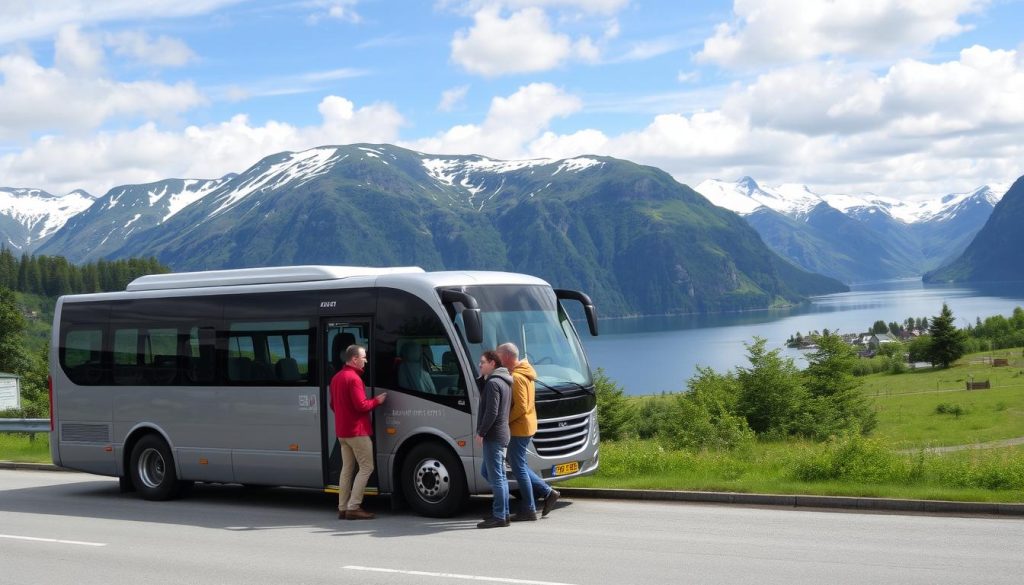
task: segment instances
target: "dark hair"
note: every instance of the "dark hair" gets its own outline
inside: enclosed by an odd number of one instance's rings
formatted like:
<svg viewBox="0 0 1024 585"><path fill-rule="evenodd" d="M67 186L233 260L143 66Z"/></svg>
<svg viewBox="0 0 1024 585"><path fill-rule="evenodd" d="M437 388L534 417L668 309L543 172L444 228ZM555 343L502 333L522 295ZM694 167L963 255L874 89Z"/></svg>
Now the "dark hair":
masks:
<svg viewBox="0 0 1024 585"><path fill-rule="evenodd" d="M481 356L484 360L495 364L499 366L501 365L501 361L496 351L492 350L487 350L482 353Z"/></svg>

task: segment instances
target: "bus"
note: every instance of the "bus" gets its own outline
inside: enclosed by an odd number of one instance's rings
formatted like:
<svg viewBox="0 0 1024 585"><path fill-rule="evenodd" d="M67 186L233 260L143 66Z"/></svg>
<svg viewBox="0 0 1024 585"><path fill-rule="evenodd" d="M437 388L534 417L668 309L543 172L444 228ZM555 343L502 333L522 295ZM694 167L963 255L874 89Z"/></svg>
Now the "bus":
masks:
<svg viewBox="0 0 1024 585"><path fill-rule="evenodd" d="M597 335L597 313L588 295L577 291L553 289L545 280L521 274L479 271L426 272L418 267L291 266L150 275L135 279L121 292L62 296L56 303L50 358L51 452L55 465L119 478L121 489L151 500L171 499L196 482L305 487L336 492L341 462L328 391L331 378L343 365L345 348L354 343L366 347L369 360L364 373L368 396L388 392L388 401L373 412L376 469L366 493L390 495L393 506L403 501L420 514L438 517L456 515L471 495L491 492L480 472L481 452L473 438L479 398L476 365L482 351L513 341L537 371L536 402L539 424L528 459L535 472L552 482L592 473L599 467L595 384L580 340L563 302L582 303L590 334Z"/></svg>

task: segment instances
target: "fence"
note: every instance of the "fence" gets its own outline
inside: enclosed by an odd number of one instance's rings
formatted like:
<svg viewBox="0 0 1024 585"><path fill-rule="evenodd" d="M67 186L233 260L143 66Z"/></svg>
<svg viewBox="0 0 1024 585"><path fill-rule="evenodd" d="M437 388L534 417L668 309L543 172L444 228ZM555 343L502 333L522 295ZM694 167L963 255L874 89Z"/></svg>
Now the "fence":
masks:
<svg viewBox="0 0 1024 585"><path fill-rule="evenodd" d="M6 432L11 433L50 433L50 419L4 418L0 418L0 433Z"/></svg>

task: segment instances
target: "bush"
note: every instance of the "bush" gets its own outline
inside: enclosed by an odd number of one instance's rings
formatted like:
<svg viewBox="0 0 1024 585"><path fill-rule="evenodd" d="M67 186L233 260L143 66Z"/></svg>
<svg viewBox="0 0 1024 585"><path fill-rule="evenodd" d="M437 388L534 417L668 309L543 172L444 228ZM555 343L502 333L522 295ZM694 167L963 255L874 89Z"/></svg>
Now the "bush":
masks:
<svg viewBox="0 0 1024 585"><path fill-rule="evenodd" d="M594 379L596 391L598 423L602 439L617 440L624 438L633 428L635 413L632 405L624 395L623 389L606 375L602 368L598 368Z"/></svg>
<svg viewBox="0 0 1024 585"><path fill-rule="evenodd" d="M957 418L969 412L959 404L945 403L941 403L936 406L935 411L938 414L950 414Z"/></svg>
<svg viewBox="0 0 1024 585"><path fill-rule="evenodd" d="M825 444L812 447L796 460L793 467L793 476L800 481L819 481L840 480L866 483L893 484L906 483L921 474L920 466L912 465L888 448L883 442L853 435L832 440Z"/></svg>
<svg viewBox="0 0 1024 585"><path fill-rule="evenodd" d="M754 435L745 418L734 413L740 390L736 377L729 375L719 375L709 368L698 368L698 374L688 381L689 392L675 396L669 405L667 423L657 435L671 448L697 450L711 449L728 450L751 444L754 440Z"/></svg>
<svg viewBox="0 0 1024 585"><path fill-rule="evenodd" d="M980 451L973 454L970 458L962 460L935 461L934 472L943 485L967 488L978 488L996 490L1024 490L1024 455L1007 453L989 453Z"/></svg>

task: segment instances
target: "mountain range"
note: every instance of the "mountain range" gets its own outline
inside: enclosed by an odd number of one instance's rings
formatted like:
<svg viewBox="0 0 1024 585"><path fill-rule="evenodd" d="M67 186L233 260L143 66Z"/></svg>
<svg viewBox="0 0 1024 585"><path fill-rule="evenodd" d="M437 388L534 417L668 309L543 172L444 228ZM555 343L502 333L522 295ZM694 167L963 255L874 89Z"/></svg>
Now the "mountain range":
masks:
<svg viewBox="0 0 1024 585"><path fill-rule="evenodd" d="M77 190L63 196L56 196L38 189L22 189L0 188L0 244L15 252L30 252L66 224L68 220L88 209L96 199L85 191Z"/></svg>
<svg viewBox="0 0 1024 585"><path fill-rule="evenodd" d="M788 184L773 186L761 185L748 176L734 182L711 180L702 182L695 189L716 205L736 212L755 228L769 247L801 268L850 283L919 276L959 256L983 226L1006 191L1006 185L986 185L966 193L953 193L925 202L908 202L870 194L819 194L804 185Z"/></svg>
<svg viewBox="0 0 1024 585"><path fill-rule="evenodd" d="M923 280L930 283L949 282L991 283L996 282L1019 282L1024 279L1024 256L1020 253L1024 248L1024 232L1021 228L1024 223L1024 177L1020 177L1010 188L995 207L984 226L959 257L946 265L924 275Z"/></svg>
<svg viewBox="0 0 1024 585"><path fill-rule="evenodd" d="M720 208L659 169L608 157L504 161L478 156L431 155L388 145L325 146L268 156L245 171L214 179L170 179L149 184L116 186L54 232L36 238L35 253L64 256L75 262L151 255L176 270L300 264L418 265L426 269L482 269L524 272L540 276L557 286L586 290L608 315L661 314L751 309L800 302L810 295L846 290L840 282L799 269L768 249L754 230L736 214Z"/></svg>

